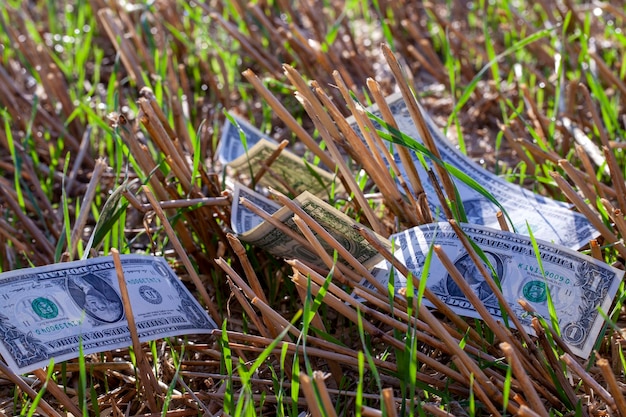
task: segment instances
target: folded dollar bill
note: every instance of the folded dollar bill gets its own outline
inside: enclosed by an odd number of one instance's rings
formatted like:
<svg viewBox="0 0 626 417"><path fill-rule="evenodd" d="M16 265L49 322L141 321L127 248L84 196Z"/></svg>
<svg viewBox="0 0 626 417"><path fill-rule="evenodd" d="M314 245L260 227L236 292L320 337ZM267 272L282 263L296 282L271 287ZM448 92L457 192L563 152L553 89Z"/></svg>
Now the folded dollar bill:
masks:
<svg viewBox="0 0 626 417"><path fill-rule="evenodd" d="M115 267L111 257L101 257L86 260L18 270L0 274L0 352L11 369L18 374L48 365L51 359L57 362L78 357L80 343L85 354L101 352L130 346L132 342L121 297ZM142 342L176 335L210 333L217 326L170 268L165 259L151 256L131 255L120 255L139 338Z"/></svg>
<svg viewBox="0 0 626 417"><path fill-rule="evenodd" d="M291 259L299 259L321 267L325 266L318 255L308 250L292 238L240 204L240 199L245 198L275 218L289 228L299 233L297 226L293 221L293 213L287 208L236 182L233 192L233 203L231 217L231 227L241 240L266 250L278 258ZM362 264L368 267L372 267L382 259L381 254L352 227L359 223L309 192L304 192L293 200L297 204L326 230ZM332 249L320 240L332 256ZM381 237L381 241L387 241Z"/></svg>
<svg viewBox="0 0 626 417"><path fill-rule="evenodd" d="M551 323L548 297L553 303L561 337L574 353L582 357L588 357L604 324L601 312L608 313L625 272L595 259L565 247L537 240L541 266L529 237L476 225L462 224L462 230L482 251L499 280L504 298L527 331L533 333L530 325L532 317L519 305L518 300L522 299L529 303L537 313ZM469 256L449 223L440 222L416 227L397 234L391 237L396 249L394 254L418 278L422 276L422 271L430 246L434 244L440 245L489 312L497 318L503 318L498 301ZM438 259L433 255L426 284L429 289L459 315L480 318L473 306ZM383 260L373 270L377 280L386 286L389 282L391 266ZM395 271L393 284L397 290L406 287L406 278Z"/></svg>
<svg viewBox="0 0 626 417"><path fill-rule="evenodd" d="M422 114L444 162L449 163L476 181L504 207L513 223L513 227L517 232L527 235L527 223L536 237L574 249L578 249L588 244L589 240L600 235L582 214L570 210L570 205L533 193L486 170L462 153L447 139L423 109ZM499 208L485 197L462 181L451 175L456 186L469 223L499 228L496 215ZM397 93L386 99L400 131L423 145L423 141L411 117L401 94ZM417 154L413 153L413 164L417 170L425 190L432 213L442 212L435 190ZM394 145L394 159L404 177L409 178L397 152L398 145ZM380 118L377 105L367 109ZM350 118L351 126L358 131L354 118ZM426 158L428 164L431 168L434 164Z"/></svg>
<svg viewBox="0 0 626 417"><path fill-rule="evenodd" d="M221 139L218 148L218 159L239 174L251 176L256 174L267 160L278 148L277 143L267 137L260 131L249 123L239 117L233 116L238 126L235 126L228 118L223 126ZM271 165L271 170L278 178L268 172L261 177L260 184L267 187L271 187L284 193L290 192L285 186L286 184L297 193L306 191L319 196L327 196L330 189L335 180L335 175L312 164L306 164L303 159L285 148ZM245 136L246 142L245 146L241 139L241 131ZM341 187L341 183L337 180L336 187Z"/></svg>

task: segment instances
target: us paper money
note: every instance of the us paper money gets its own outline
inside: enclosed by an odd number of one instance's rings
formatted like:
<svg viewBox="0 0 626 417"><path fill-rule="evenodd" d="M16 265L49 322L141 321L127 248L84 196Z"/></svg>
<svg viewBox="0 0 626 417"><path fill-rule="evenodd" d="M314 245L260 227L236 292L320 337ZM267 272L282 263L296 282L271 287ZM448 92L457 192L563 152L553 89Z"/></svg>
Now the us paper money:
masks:
<svg viewBox="0 0 626 417"><path fill-rule="evenodd" d="M270 215L275 213L282 207L278 203L246 187L239 183L235 183L233 193L233 203L231 213L231 227L236 234L243 235L260 225L264 222L264 219L240 204L240 199L245 198Z"/></svg>
<svg viewBox="0 0 626 417"><path fill-rule="evenodd" d="M563 339L575 354L584 358L588 357L604 324L603 316L598 311L608 312L625 272L565 247L538 241L541 266L537 260L530 238L521 235L469 224L461 224L464 233L481 248L498 278L506 301L527 331L532 333L531 318L519 305L518 299L526 300L547 322L551 323L548 301L549 296L555 307L559 330ZM497 318L502 318L499 304L495 296L477 269L449 224L441 222L416 227L392 236L396 249L395 254L417 278L422 277L422 269L431 244L440 245L490 313ZM480 318L476 311L435 255L433 255L426 283L427 287L459 315ZM384 285L388 284L390 267L384 260L374 268L375 277ZM394 271L394 285L397 290L406 286L406 278Z"/></svg>
<svg viewBox="0 0 626 417"><path fill-rule="evenodd" d="M19 374L48 365L51 359L58 362L78 357L80 342L85 354L100 352L130 346L132 342L120 293L115 267L111 256L14 271L0 274L0 353L12 370ZM217 326L180 281L163 258L137 255L122 255L121 259L140 342L177 335L209 333Z"/></svg>
<svg viewBox="0 0 626 417"><path fill-rule="evenodd" d="M246 153L246 149L250 149L265 136L263 133L246 121L232 114L233 119L237 122L238 127L231 123L227 118L222 128L222 135L217 149L218 159L222 164L228 164ZM245 137L245 143L242 141L239 129L242 131ZM268 137L266 140L271 141Z"/></svg>
<svg viewBox="0 0 626 417"><path fill-rule="evenodd" d="M257 129L242 119L234 117L246 137L247 153L246 148L242 142L238 128L227 119L223 127L223 131L218 151L218 159L239 174L248 175L254 175L262 168L262 164L277 150L278 146L275 141L268 139ZM299 193L307 191L319 196L325 196L335 180L335 175L312 164L307 164L299 157L285 148L271 165L271 173L267 172L261 178L260 183L265 186L274 188L284 193L289 193L288 187ZM339 181L336 186L340 186Z"/></svg>
<svg viewBox="0 0 626 417"><path fill-rule="evenodd" d="M240 239L256 246L264 249L278 258L291 259L299 259L315 265L325 266L321 261L319 255L308 250L289 236L238 203L241 198L245 198L264 210L285 225L299 234L299 230L293 220L293 212L256 192L240 184L236 184L233 193L233 204L231 220L231 228L238 234ZM352 226L358 223L345 214L308 192L303 192L294 201L326 230L362 264L368 267L372 267L379 262L382 258L378 251L369 244ZM332 256L333 250L320 238L322 244ZM380 237L382 241L387 240Z"/></svg>
<svg viewBox="0 0 626 417"><path fill-rule="evenodd" d="M456 149L445 137L423 109L422 113L443 160L459 169L474 179L496 199L505 209L509 215L517 232L527 235L527 222L535 237L574 249L578 249L587 244L591 238L597 237L598 233L584 216L569 209L569 205L531 192L515 184L508 182L486 170ZM484 197L461 181L451 175L460 195L469 223L499 228L496 215L499 208ZM424 142L411 118L401 94L397 93L387 98L388 103L400 130L422 144ZM440 213L441 209L437 196L425 170L417 156L413 152L413 162L421 179L433 213ZM396 150L394 157L404 177L408 178L399 156ZM380 117L379 109L375 106L368 110ZM353 119L349 119L356 131L358 128ZM426 158L431 168L432 163Z"/></svg>

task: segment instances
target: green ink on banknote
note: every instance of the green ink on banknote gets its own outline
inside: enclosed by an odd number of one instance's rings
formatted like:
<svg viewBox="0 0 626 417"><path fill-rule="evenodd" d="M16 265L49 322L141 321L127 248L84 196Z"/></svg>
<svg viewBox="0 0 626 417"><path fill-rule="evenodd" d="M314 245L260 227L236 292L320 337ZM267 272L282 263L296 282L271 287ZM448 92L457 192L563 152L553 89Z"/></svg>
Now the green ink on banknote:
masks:
<svg viewBox="0 0 626 417"><path fill-rule="evenodd" d="M46 319L50 319L55 318L58 314L58 308L55 303L46 298L42 297L38 297L32 301L31 305L35 313L42 318Z"/></svg>
<svg viewBox="0 0 626 417"><path fill-rule="evenodd" d="M525 284L523 288L523 293L525 298L530 301L536 303L541 303L547 301L547 295L545 283L537 280L533 280Z"/></svg>

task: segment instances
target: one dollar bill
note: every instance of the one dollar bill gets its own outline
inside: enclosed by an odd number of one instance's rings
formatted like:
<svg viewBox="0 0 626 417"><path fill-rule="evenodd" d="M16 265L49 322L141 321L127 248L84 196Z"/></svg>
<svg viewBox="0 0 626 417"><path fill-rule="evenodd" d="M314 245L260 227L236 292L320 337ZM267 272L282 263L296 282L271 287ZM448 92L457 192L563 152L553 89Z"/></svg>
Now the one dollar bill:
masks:
<svg viewBox="0 0 626 417"><path fill-rule="evenodd" d="M228 166L238 174L252 176L257 174L278 148L276 142L265 137L262 132L241 118L233 116L236 126L228 118L225 122L219 146L218 155L220 162ZM297 193L307 191L319 196L326 196L333 185L340 191L342 186L336 179L335 175L315 165L305 163L303 159L284 148L270 166L271 172L267 172L261 177L260 184L267 187L271 187L287 194L290 187ZM245 145L241 138L241 132L245 137Z"/></svg>
<svg viewBox="0 0 626 417"><path fill-rule="evenodd" d="M443 161L453 166L474 180L503 206L512 222L513 229L522 234L528 235L528 224L535 237L575 249L580 249L599 234L582 214L569 210L570 205L531 192L516 184L511 183L486 170L462 153L450 143L425 111L420 109ZM469 223L499 228L496 214L500 209L484 196L461 180L451 175L456 187ZM386 98L399 130L421 144L425 143L411 117L401 94L397 93ZM436 192L419 157L413 152L413 163L422 182L432 213L442 213ZM395 144L394 159L400 170L401 175L408 178ZM377 116L382 116L376 105L368 109ZM349 121L357 131L355 119L350 117ZM428 164L431 169L434 163L426 158Z"/></svg>
<svg viewBox="0 0 626 417"><path fill-rule="evenodd" d="M470 224L461 224L462 230L482 251L489 262L488 269L497 274L505 300L526 330L532 333L531 317L517 301L521 299L529 303L537 313L550 323L555 320L562 338L574 354L584 358L588 357L604 324L602 312L607 314L623 277L624 272L595 259L564 247L537 240L538 256L529 237ZM432 244L440 245L489 312L498 319L503 319L498 300L464 248L451 226L447 223L440 222L413 228L393 236L396 257L403 262L416 278L422 277L424 265ZM459 315L480 318L475 309L434 253L427 274L427 287ZM390 267L384 260L374 269L376 278L385 286L389 283ZM406 278L395 271L393 277L396 290L406 287ZM551 300L554 308L552 317L549 305Z"/></svg>
<svg viewBox="0 0 626 417"><path fill-rule="evenodd" d="M277 203L242 185L237 183L233 192L233 204L231 220L231 228L238 234L240 239L244 241L266 250L277 257L285 259L299 259L321 267L325 266L317 254L310 251L287 234L240 204L240 199L245 198L293 231L299 234L299 230L293 220L293 212ZM353 226L359 223L309 192L304 192L293 200L321 226L333 236L343 247L347 249L356 260L367 267L372 267L379 262L382 258L379 252L357 232ZM319 240L332 257L333 250L321 239ZM381 237L381 241L387 241Z"/></svg>
<svg viewBox="0 0 626 417"><path fill-rule="evenodd" d="M11 369L17 373L24 373L48 365L52 359L57 362L78 357L81 343L84 355L131 346L131 338L112 257L100 257L91 259L20 270L0 274L0 352ZM138 255L121 255L121 261L139 338L142 342L176 335L210 333L216 325L185 287L163 258Z"/></svg>

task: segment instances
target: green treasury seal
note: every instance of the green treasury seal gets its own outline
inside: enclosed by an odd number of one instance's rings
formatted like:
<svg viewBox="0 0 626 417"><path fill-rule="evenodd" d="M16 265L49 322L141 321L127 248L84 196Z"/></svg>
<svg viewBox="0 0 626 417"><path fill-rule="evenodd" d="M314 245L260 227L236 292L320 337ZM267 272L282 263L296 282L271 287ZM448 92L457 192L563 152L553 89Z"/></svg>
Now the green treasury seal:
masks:
<svg viewBox="0 0 626 417"><path fill-rule="evenodd" d="M526 283L523 287L523 294L526 299L531 302L537 303L541 303L546 301L547 297L547 293L545 283L541 281L537 280L533 280Z"/></svg>
<svg viewBox="0 0 626 417"><path fill-rule="evenodd" d="M58 308L55 303L48 299L43 297L39 297L32 301L31 305L35 313L42 318L46 319L50 319L55 318L58 314Z"/></svg>

